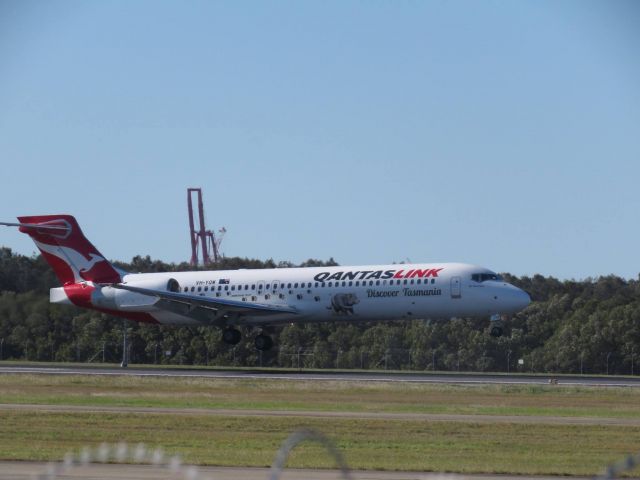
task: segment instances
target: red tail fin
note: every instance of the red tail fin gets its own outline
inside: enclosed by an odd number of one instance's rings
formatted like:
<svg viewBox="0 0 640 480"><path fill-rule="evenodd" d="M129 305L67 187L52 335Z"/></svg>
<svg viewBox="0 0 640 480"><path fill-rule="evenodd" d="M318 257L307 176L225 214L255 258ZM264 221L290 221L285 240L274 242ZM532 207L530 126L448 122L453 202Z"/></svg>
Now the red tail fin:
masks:
<svg viewBox="0 0 640 480"><path fill-rule="evenodd" d="M31 216L17 217L21 224L20 231L27 234L33 239L43 256L51 266L62 284L90 281L97 283L116 283L121 281L121 276L116 270L85 237L74 217L69 215L47 215L45 216Z"/></svg>

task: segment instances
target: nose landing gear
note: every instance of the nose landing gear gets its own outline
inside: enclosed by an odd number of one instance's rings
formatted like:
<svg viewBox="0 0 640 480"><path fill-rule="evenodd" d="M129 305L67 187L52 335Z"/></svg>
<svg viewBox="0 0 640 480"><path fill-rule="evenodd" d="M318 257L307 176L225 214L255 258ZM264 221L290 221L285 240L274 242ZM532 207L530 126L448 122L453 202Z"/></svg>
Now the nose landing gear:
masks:
<svg viewBox="0 0 640 480"><path fill-rule="evenodd" d="M496 326L492 326L490 330L490 335L493 337L501 337L503 334L503 328L502 326L494 325Z"/></svg>
<svg viewBox="0 0 640 480"><path fill-rule="evenodd" d="M501 315L497 314L491 316L490 321L490 328L489 332L491 336L495 338L503 336L503 328L502 319Z"/></svg>

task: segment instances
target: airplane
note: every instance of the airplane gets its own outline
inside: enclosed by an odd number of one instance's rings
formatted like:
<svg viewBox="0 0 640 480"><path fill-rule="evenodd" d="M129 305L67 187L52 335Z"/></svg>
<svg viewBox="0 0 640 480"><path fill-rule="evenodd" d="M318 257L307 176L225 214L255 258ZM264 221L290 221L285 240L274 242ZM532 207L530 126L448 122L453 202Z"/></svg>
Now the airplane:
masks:
<svg viewBox="0 0 640 480"><path fill-rule="evenodd" d="M50 289L50 303L73 305L140 322L167 325L206 325L221 328L224 343L235 345L241 341L240 327L257 327L261 331L255 338L255 348L262 351L272 349L271 327L295 323L336 321L343 322L490 317L490 335L497 337L503 334L501 319L524 309L531 301L526 292L506 282L496 273L483 267L461 263L432 263L321 267L228 270L152 273L129 273L115 267L102 255L84 235L74 217L70 215L18 216L19 223L0 222L0 225L15 227L32 238L42 255L53 269L62 286Z"/></svg>

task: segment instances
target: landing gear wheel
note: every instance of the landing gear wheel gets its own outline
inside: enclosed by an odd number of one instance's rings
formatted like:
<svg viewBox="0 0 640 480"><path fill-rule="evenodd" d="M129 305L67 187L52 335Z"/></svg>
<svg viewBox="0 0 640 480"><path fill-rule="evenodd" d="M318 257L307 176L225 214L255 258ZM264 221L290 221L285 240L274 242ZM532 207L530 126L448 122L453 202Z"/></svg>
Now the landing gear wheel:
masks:
<svg viewBox="0 0 640 480"><path fill-rule="evenodd" d="M222 336L223 341L227 344L236 345L240 342L241 338L241 333L238 329L232 328L228 328L223 331Z"/></svg>
<svg viewBox="0 0 640 480"><path fill-rule="evenodd" d="M259 334L255 339L255 346L257 350L261 351L265 351L270 350L273 346L273 341L271 337L267 335L261 334Z"/></svg>
<svg viewBox="0 0 640 480"><path fill-rule="evenodd" d="M500 326L492 326L490 330L490 335L493 337L501 337L503 334L503 328Z"/></svg>

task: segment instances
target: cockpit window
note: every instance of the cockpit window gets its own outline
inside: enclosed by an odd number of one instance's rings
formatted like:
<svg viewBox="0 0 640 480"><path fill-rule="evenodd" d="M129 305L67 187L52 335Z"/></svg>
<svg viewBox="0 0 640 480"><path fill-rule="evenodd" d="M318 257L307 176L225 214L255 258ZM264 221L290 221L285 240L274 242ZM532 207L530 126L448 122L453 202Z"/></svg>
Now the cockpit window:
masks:
<svg viewBox="0 0 640 480"><path fill-rule="evenodd" d="M475 273L471 275L471 279L476 282L483 282L489 280L497 281L501 281L502 279L500 276L494 273Z"/></svg>

